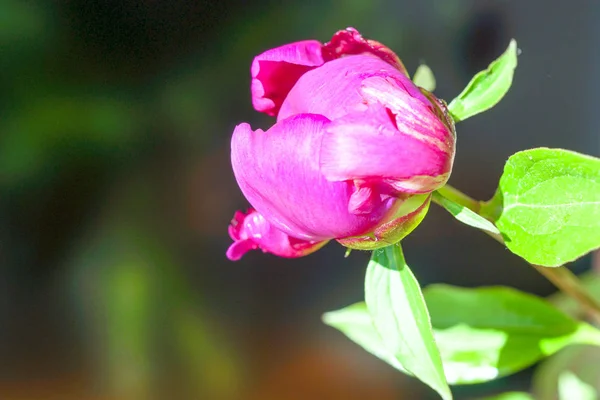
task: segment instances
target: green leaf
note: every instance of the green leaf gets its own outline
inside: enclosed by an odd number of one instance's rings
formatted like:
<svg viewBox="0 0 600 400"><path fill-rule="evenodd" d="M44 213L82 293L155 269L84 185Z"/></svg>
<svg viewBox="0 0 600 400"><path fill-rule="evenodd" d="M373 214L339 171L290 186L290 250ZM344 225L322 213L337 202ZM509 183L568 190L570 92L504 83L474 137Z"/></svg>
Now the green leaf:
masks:
<svg viewBox="0 0 600 400"><path fill-rule="evenodd" d="M492 287L473 289L458 288L447 285L432 285L425 289L424 294L429 309L437 343L441 353L447 378L450 384L473 384L487 381L517 372L554 353L567 345L575 343L600 345L600 331L585 323L576 321L554 308L543 299L507 287Z"/></svg>
<svg viewBox="0 0 600 400"><path fill-rule="evenodd" d="M322 318L324 323L339 330L349 338L369 352L395 368L409 375L411 375L398 361L391 352L386 349L379 333L375 330L371 316L364 302L360 302L339 310L325 313Z"/></svg>
<svg viewBox="0 0 600 400"><path fill-rule="evenodd" d="M461 222L472 227L473 227L499 235L500 233L494 224L483 217L472 211L468 208L445 197L437 191L432 194L433 201L440 205Z"/></svg>
<svg viewBox="0 0 600 400"><path fill-rule="evenodd" d="M509 288L495 287L472 289L459 288L446 285L433 285L425 289L424 294L430 312L437 345L440 351L446 376L450 384L471 384L484 382L517 372L571 344L588 344L600 346L600 331L585 323L576 321L557 310L541 298ZM386 347L380 334L373 325L371 317L365 303L358 303L344 309L325 314L323 318L327 324L338 329L369 352L401 371L411 374L401 358L394 354L391 347ZM586 354L596 354L587 348ZM594 370L588 365L586 371Z"/></svg>
<svg viewBox="0 0 600 400"><path fill-rule="evenodd" d="M600 159L561 149L538 148L517 153L510 157L506 164L495 196L482 206L482 214L492 219L503 235L507 246L511 251L533 264L552 267L573 261L600 246Z"/></svg>
<svg viewBox="0 0 600 400"><path fill-rule="evenodd" d="M485 400L535 400L529 393L523 392L508 392L496 396L490 397L486 397Z"/></svg>
<svg viewBox="0 0 600 400"><path fill-rule="evenodd" d="M597 398L596 393L594 388L579 379L576 375L569 371L564 371L559 378L559 400L571 400L575 399L580 400L596 400Z"/></svg>
<svg viewBox="0 0 600 400"><path fill-rule="evenodd" d="M417 69L413 77L414 84L430 92L434 91L436 87L436 82L435 77L431 69L425 64L421 64Z"/></svg>
<svg viewBox="0 0 600 400"><path fill-rule="evenodd" d="M375 328L388 352L398 361L403 368L439 393L443 399L447 400L452 398L444 373L439 351L435 343L428 313L418 282L405 261L399 244L374 251L368 266L365 281L365 300Z"/></svg>
<svg viewBox="0 0 600 400"><path fill-rule="evenodd" d="M499 102L511 87L514 71L517 65L517 45L515 40L512 39L506 51L497 59L491 63L487 69L476 74L459 96L453 100L447 107L455 122L461 121L491 108Z"/></svg>

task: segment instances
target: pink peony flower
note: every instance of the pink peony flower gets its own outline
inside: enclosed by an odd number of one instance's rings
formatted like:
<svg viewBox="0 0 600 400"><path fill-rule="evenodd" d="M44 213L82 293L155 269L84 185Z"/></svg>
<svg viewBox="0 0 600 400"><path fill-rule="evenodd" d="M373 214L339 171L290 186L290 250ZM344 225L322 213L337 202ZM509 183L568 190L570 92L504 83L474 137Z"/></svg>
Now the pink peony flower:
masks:
<svg viewBox="0 0 600 400"><path fill-rule="evenodd" d="M234 241L226 255L231 259L239 259L246 251L257 248L284 257L299 257L315 251L333 238L349 248L374 249L398 242L419 224L427 212L431 192L444 185L451 172L455 149L454 127L443 102L413 84L397 55L380 43L363 39L356 30L349 28L335 34L330 42L323 45L316 41L302 41L269 50L255 58L251 67L253 105L258 110L277 117L276 123L266 131L254 130L246 123L238 125L233 132L231 155L233 171L241 190L254 209L246 215L237 213L230 227L230 235Z"/></svg>

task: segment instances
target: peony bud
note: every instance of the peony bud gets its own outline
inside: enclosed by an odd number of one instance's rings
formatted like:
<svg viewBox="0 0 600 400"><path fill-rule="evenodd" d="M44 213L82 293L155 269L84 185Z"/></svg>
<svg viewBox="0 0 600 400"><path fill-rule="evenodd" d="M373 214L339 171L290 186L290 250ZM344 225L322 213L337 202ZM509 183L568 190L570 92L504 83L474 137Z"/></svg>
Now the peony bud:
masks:
<svg viewBox="0 0 600 400"><path fill-rule="evenodd" d="M268 131L252 130L248 124L238 125L233 132L231 156L233 171L242 192L253 207L254 224L238 231L241 217L236 214L236 225L230 231L235 242L228 252L228 258L237 259L246 251L255 248L286 257L302 256L318 249L328 240L334 239L351 248L374 249L396 243L417 226L427 212L431 192L444 185L451 172L455 148L455 134L444 104L429 93L423 92L410 81L401 62L393 52L379 43L363 39L355 29L337 32L330 43L323 45L315 41L298 42L268 51L256 57L252 66L252 97L256 109L277 116L277 121ZM250 226L268 227L269 235L256 229Z"/></svg>

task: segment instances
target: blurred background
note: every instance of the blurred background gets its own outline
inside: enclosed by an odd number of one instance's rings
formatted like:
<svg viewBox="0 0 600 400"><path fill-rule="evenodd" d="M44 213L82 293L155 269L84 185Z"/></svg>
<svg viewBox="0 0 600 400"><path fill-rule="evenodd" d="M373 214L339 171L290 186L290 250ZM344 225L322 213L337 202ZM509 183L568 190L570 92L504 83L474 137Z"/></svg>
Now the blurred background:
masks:
<svg viewBox="0 0 600 400"><path fill-rule="evenodd" d="M497 108L458 125L458 150L451 184L482 200L491 197L507 156L519 150L538 146L561 147L599 156L597 97L600 87L600 2L550 0L541 2L465 0L439 1L361 0L333 1L149 0L0 0L0 399L116 399L120 400L171 399L434 399L436 394L381 362L320 321L321 314L361 300L367 253L354 252L344 260L344 249L335 243L306 258L287 260L253 251L236 264L224 258L228 245L227 226L235 210L248 207L232 176L229 160L229 139L235 125L243 121L267 129L272 120L253 111L249 98L249 67L253 55L288 42L312 38L327 42L335 31L350 26L395 50L412 73L422 61L432 68L439 83L435 94L450 101L476 73L504 51L511 37L517 38L521 53L513 88ZM487 236L461 226L434 205L425 221L404 243L405 255L422 284L442 282L466 286L505 284L543 295L554 292L551 285ZM458 400L529 387L530 370L486 385L455 388ZM572 266L579 272L590 267L589 256Z"/></svg>

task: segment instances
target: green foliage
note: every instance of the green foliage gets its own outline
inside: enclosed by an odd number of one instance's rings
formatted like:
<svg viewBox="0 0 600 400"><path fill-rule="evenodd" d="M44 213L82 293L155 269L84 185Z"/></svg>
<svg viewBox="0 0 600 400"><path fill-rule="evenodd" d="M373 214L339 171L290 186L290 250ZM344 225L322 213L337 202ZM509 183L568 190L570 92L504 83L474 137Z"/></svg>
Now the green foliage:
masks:
<svg viewBox="0 0 600 400"><path fill-rule="evenodd" d="M466 87L448 106L449 111L456 123L489 109L495 105L500 101L510 88L512 82L514 71L517 65L517 45L515 40L512 39L507 49L499 58L492 62L486 70L480 72L474 76Z"/></svg>
<svg viewBox="0 0 600 400"><path fill-rule="evenodd" d="M417 69L413 77L413 82L418 86L430 92L434 91L436 87L436 80L434 75L431 69L425 64L421 64Z"/></svg>
<svg viewBox="0 0 600 400"><path fill-rule="evenodd" d="M229 337L225 332L217 332L214 323L208 316L193 310L181 307L177 310L173 310L171 327L174 331L175 341L181 359L185 364L184 372L189 375L189 379L194 385L195 392L211 398L218 398L235 399L237 391L240 371L236 364L237 360L232 348L228 341Z"/></svg>
<svg viewBox="0 0 600 400"><path fill-rule="evenodd" d="M108 364L108 381L112 391L126 397L134 397L139 393L145 393L151 389L151 382L154 375L156 366L153 362L154 352L152 348L152 336L147 333L155 321L152 309L154 305L151 296L156 286L153 275L146 264L123 260L103 271L101 287L104 292L96 305L103 308L104 319L100 336L107 339L103 346L105 360Z"/></svg>
<svg viewBox="0 0 600 400"><path fill-rule="evenodd" d="M494 234L500 234L499 230L497 229L495 225L483 217L472 211L468 208L445 197L437 191L432 194L433 198L433 201L440 205L456 218L456 219L465 224Z"/></svg>
<svg viewBox="0 0 600 400"><path fill-rule="evenodd" d="M46 175L54 173L58 166L78 157L82 159L96 159L100 162L121 156L131 157L137 143L136 138L140 131L141 124L137 108L114 96L94 97L81 94L81 96L42 96L21 109L0 121L0 128L3 134L0 140L0 186L21 186L32 181L47 179Z"/></svg>
<svg viewBox="0 0 600 400"><path fill-rule="evenodd" d="M534 399L530 394L523 392L508 392L496 396L490 397L488 397L484 400L534 400Z"/></svg>
<svg viewBox="0 0 600 400"><path fill-rule="evenodd" d="M519 371L572 343L584 343L600 345L600 331L585 323L576 321L556 309L541 298L506 287L492 287L473 289L458 288L446 285L432 285L423 292L428 306L438 345L441 352L448 381L452 384L469 384L487 381Z"/></svg>
<svg viewBox="0 0 600 400"><path fill-rule="evenodd" d="M585 323L576 321L558 310L541 298L506 287L493 287L474 289L459 288L446 285L432 285L424 290L423 294L429 311L437 345L440 352L447 381L451 384L472 384L488 381L517 372L571 344L592 344L600 347L600 331ZM413 318L419 318L419 312L407 312L400 317L397 313L400 309L388 311L390 315L396 312L397 317L387 317L382 325L386 330L374 328L375 317L365 303L358 303L341 310L324 314L325 323L340 330L366 350L403 372L429 377L424 371L436 371L431 360L436 360L429 350L431 345L421 345L407 326L415 326ZM383 303L392 296L405 296L400 288L388 285L388 290L380 290ZM395 300L393 304L402 303Z"/></svg>
<svg viewBox="0 0 600 400"><path fill-rule="evenodd" d="M510 157L506 164L496 193L493 199L483 205L482 213L495 221L496 225L503 235L507 246L510 250L533 264L554 267L575 260L600 246L600 159L561 149L538 148L519 152Z"/></svg>
<svg viewBox="0 0 600 400"><path fill-rule="evenodd" d="M339 330L364 349L387 363L397 369L409 375L411 375L402 365L391 352L386 349L378 332L375 330L371 316L364 302L359 302L339 310L325 313L322 318L324 323Z"/></svg>
<svg viewBox="0 0 600 400"><path fill-rule="evenodd" d="M444 400L451 399L452 395L445 378L439 351L436 346L426 306L418 282L405 261L400 245L393 245L380 250L374 251L368 266L365 281L365 301L375 329L388 353L393 356L403 368L438 392Z"/></svg>
<svg viewBox="0 0 600 400"><path fill-rule="evenodd" d="M51 18L51 6L45 5L39 2L24 2L16 0L0 0L0 45L4 51L9 50L12 56L16 56L19 62L24 60L20 59L24 54L31 54L33 49L40 51L44 51L50 44L48 39L54 39L55 34L54 27L54 22ZM2 59L0 63L4 64L10 61Z"/></svg>

